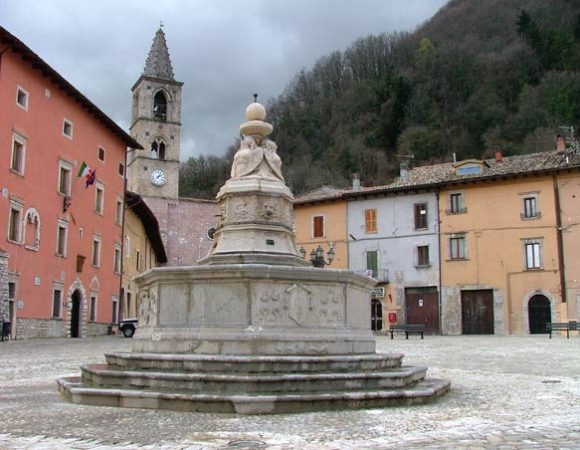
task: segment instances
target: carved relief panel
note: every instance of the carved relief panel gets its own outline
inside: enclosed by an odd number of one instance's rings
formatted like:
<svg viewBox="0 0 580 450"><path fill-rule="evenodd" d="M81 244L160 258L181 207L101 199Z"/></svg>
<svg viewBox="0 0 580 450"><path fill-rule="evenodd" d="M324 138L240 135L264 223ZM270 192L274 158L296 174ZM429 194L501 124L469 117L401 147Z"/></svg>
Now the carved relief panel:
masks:
<svg viewBox="0 0 580 450"><path fill-rule="evenodd" d="M289 327L332 327L341 326L344 322L344 300L343 291L337 287L315 286L309 286L305 284L278 285L264 284L255 284L253 288L252 309L252 324L257 325L275 325Z"/></svg>

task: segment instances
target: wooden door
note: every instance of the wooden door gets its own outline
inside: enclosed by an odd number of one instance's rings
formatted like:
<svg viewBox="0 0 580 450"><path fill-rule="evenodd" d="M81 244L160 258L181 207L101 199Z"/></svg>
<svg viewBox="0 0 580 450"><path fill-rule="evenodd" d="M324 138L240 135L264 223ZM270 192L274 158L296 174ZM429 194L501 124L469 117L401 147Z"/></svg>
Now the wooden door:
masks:
<svg viewBox="0 0 580 450"><path fill-rule="evenodd" d="M462 320L462 330L463 334L494 334L494 319L493 290L465 290L461 292Z"/></svg>
<svg viewBox="0 0 580 450"><path fill-rule="evenodd" d="M440 334L439 309L439 297L437 288L431 287L423 288L408 288L405 290L406 306L406 324L425 324L425 329L427 334Z"/></svg>

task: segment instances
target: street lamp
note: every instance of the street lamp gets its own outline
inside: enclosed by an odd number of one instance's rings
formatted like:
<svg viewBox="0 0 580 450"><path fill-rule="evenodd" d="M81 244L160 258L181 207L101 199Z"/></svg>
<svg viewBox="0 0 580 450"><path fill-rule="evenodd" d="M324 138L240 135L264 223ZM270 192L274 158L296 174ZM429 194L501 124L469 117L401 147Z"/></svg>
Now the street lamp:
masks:
<svg viewBox="0 0 580 450"><path fill-rule="evenodd" d="M324 249L318 244L317 248L312 250L310 254L310 261L313 267L322 268L326 265L330 265L334 259L335 255L335 251L333 246L331 244L325 259ZM299 251L302 256L302 258L306 259L306 251L302 246Z"/></svg>

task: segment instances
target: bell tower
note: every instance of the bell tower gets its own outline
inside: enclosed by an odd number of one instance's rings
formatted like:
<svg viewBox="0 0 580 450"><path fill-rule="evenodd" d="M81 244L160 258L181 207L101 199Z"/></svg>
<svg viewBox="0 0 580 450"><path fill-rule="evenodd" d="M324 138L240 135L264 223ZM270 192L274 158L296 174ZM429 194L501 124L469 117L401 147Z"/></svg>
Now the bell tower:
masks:
<svg viewBox="0 0 580 450"><path fill-rule="evenodd" d="M132 151L128 158L128 189L145 197L156 197L178 200L181 115L181 99L183 83L175 80L164 32L160 26L156 33L146 61L144 71L132 88L132 108L130 132L131 136L145 148Z"/></svg>

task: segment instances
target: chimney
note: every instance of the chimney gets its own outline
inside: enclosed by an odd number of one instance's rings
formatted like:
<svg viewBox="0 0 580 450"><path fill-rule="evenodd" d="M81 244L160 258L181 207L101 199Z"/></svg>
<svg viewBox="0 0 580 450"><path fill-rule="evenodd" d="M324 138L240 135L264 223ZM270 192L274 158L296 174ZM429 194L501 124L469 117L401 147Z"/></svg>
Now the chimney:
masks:
<svg viewBox="0 0 580 450"><path fill-rule="evenodd" d="M359 173L353 173L352 176L352 187L353 191L359 191L361 190L360 177Z"/></svg>
<svg viewBox="0 0 580 450"><path fill-rule="evenodd" d="M564 137L562 135L558 134L556 137L556 151L559 152L565 152L566 150L566 141Z"/></svg>
<svg viewBox="0 0 580 450"><path fill-rule="evenodd" d="M495 151L495 159L496 163L501 163L503 160L503 155L501 149L497 148Z"/></svg>
<svg viewBox="0 0 580 450"><path fill-rule="evenodd" d="M405 182L409 181L409 166L407 162L404 162L400 164L400 177L401 181Z"/></svg>

